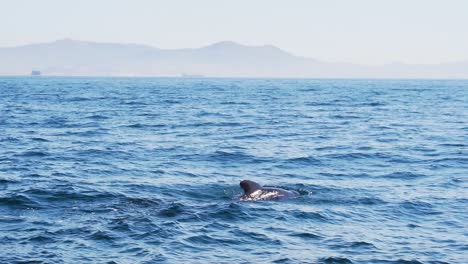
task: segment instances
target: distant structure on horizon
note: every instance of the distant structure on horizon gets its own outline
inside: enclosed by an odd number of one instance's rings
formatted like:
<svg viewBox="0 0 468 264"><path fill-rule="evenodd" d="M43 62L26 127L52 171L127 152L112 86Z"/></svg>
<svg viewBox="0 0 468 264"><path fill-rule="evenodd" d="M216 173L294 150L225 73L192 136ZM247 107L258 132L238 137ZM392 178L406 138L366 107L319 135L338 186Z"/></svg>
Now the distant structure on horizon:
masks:
<svg viewBox="0 0 468 264"><path fill-rule="evenodd" d="M199 48L187 49L161 49L149 46L134 44L104 43L81 41L66 39L46 43L4 48L0 47L0 75L23 75L30 72L32 76L97 76L166 76L188 78L242 77L247 78L393 78L468 79L468 59L456 62L424 65L399 63L371 66L346 63L323 62L315 59L295 55L271 45L255 46L242 45L231 41L223 41ZM48 71L41 73L40 69Z"/></svg>
<svg viewBox="0 0 468 264"><path fill-rule="evenodd" d="M37 70L32 70L31 72L31 76L41 76L41 72Z"/></svg>

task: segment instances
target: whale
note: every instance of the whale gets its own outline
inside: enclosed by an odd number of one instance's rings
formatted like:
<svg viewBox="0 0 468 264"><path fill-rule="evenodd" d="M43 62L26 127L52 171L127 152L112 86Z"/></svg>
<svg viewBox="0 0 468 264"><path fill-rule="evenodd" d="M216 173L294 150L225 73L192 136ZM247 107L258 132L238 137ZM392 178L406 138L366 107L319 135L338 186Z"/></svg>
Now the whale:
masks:
<svg viewBox="0 0 468 264"><path fill-rule="evenodd" d="M300 195L297 191L287 190L279 188L269 187L264 187L257 183L253 181L247 180L242 180L240 183L240 187L244 190L244 194L240 198L241 201L259 201L278 200L298 197Z"/></svg>

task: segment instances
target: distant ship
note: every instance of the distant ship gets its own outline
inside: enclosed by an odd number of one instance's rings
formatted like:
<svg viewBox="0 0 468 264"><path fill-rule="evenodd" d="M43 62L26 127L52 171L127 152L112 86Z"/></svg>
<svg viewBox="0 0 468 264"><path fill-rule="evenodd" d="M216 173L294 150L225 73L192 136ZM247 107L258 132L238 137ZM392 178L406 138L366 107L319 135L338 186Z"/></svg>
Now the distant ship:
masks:
<svg viewBox="0 0 468 264"><path fill-rule="evenodd" d="M31 72L31 76L41 76L41 72L37 70L32 70Z"/></svg>

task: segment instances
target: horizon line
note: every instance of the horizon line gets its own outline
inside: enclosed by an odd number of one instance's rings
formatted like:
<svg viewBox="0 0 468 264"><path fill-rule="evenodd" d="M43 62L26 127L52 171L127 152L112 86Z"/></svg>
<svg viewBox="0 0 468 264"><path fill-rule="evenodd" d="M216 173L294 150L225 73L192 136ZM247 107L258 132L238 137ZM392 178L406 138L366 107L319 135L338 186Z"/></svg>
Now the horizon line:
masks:
<svg viewBox="0 0 468 264"><path fill-rule="evenodd" d="M129 78L133 78L137 79L140 78L169 79L184 79L188 80L193 79L225 79L266 80L270 79L281 80L392 80L399 81L397 80L408 81L414 80L435 81L468 81L468 78L433 78L429 77L409 78L402 77L396 78L364 77L273 77L269 76L263 77L253 77L237 76L233 77L225 76L212 76L194 77L174 76L136 75L131 76L121 75L48 75L32 76L27 74L9 75L4 75L0 74L0 78L10 77L11 78L16 78L25 77L33 79L48 78Z"/></svg>

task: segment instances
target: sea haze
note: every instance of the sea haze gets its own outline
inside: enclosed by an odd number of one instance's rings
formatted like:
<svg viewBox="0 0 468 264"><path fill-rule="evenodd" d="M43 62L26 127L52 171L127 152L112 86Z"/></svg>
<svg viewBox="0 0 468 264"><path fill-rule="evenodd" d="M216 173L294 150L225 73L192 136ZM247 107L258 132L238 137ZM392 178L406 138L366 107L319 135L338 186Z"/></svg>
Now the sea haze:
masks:
<svg viewBox="0 0 468 264"><path fill-rule="evenodd" d="M248 46L229 41L220 42L204 47L193 49L177 49L173 50L161 49L143 45L110 43L100 43L62 39L54 42L7 48L0 48L0 75L28 75L33 70L41 71L43 75L74 76L166 76L199 75L213 77L251 77L340 78L423 78L468 79L468 61L458 61L451 63L428 65L412 65L400 63L394 63L381 66L366 66L348 63L340 63L324 62L291 54L277 47L269 45L259 46Z"/></svg>
<svg viewBox="0 0 468 264"><path fill-rule="evenodd" d="M114 78L2 77L0 83L0 263L345 263L466 263L467 245L468 81L372 80L229 79L151 78ZM242 202L237 199L242 193L238 183L243 179L250 179L265 185L298 191L301 197L281 202ZM146 53L147 47L134 47Z"/></svg>

